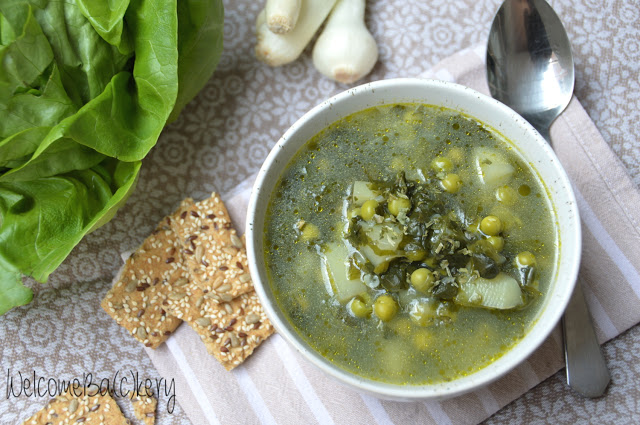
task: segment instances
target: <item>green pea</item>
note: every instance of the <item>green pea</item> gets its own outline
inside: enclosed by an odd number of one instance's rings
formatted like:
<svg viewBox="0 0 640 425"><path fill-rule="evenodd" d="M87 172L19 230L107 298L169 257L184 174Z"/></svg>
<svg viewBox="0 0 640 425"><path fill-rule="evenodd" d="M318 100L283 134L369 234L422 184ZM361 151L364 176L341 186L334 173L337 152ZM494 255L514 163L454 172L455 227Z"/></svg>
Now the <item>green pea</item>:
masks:
<svg viewBox="0 0 640 425"><path fill-rule="evenodd" d="M394 197L389 200L388 205L389 212L395 216L398 216L402 212L407 212L411 207L411 202L409 199L403 198Z"/></svg>
<svg viewBox="0 0 640 425"><path fill-rule="evenodd" d="M419 261L425 258L427 254L427 252L421 249L414 249L416 250L406 251L405 257L411 261Z"/></svg>
<svg viewBox="0 0 640 425"><path fill-rule="evenodd" d="M411 275L411 283L418 291L423 292L427 292L433 285L434 280L433 275L429 269L421 268L415 270Z"/></svg>
<svg viewBox="0 0 640 425"><path fill-rule="evenodd" d="M531 193L531 189L528 185L524 184L520 186L518 190L519 194L523 196L527 196Z"/></svg>
<svg viewBox="0 0 640 425"><path fill-rule="evenodd" d="M457 147L455 147L450 149L448 153L448 157L455 163L457 164L461 164L464 160L464 152L461 148Z"/></svg>
<svg viewBox="0 0 640 425"><path fill-rule="evenodd" d="M517 194L515 190L509 186L501 186L496 191L496 199L500 202L506 205L512 205L516 202Z"/></svg>
<svg viewBox="0 0 640 425"><path fill-rule="evenodd" d="M498 252L502 251L504 247L504 240L502 237L498 236L489 236L491 237L487 238L487 242Z"/></svg>
<svg viewBox="0 0 640 425"><path fill-rule="evenodd" d="M302 239L306 241L312 240L317 238L319 235L319 231L318 227L311 223L306 222L302 230Z"/></svg>
<svg viewBox="0 0 640 425"><path fill-rule="evenodd" d="M480 230L485 234L489 236L495 236L499 234L502 229L502 225L501 221L498 217L489 215L483 218L480 224Z"/></svg>
<svg viewBox="0 0 640 425"><path fill-rule="evenodd" d="M375 214L379 203L374 200L369 200L365 202L364 202L361 208L360 214L363 219L367 221L371 220Z"/></svg>
<svg viewBox="0 0 640 425"><path fill-rule="evenodd" d="M436 157L432 162L432 168L437 171L444 172L450 171L453 167L451 160L445 157Z"/></svg>
<svg viewBox="0 0 640 425"><path fill-rule="evenodd" d="M377 274L381 274L387 271L389 267L390 262L388 261L384 261L380 263L374 268L374 273Z"/></svg>
<svg viewBox="0 0 640 425"><path fill-rule="evenodd" d="M396 301L389 295L382 295L377 298L374 304L373 309L376 316L383 322L387 322L393 319L397 313L398 309L398 305Z"/></svg>
<svg viewBox="0 0 640 425"><path fill-rule="evenodd" d="M350 304L351 310L356 317L361 318L367 318L371 315L372 309L368 306L361 300L355 297Z"/></svg>
<svg viewBox="0 0 640 425"><path fill-rule="evenodd" d="M429 325L432 320L436 315L435 309L427 303L423 302L420 302L413 304L409 315L412 321L416 324L420 326L425 326Z"/></svg>
<svg viewBox="0 0 640 425"><path fill-rule="evenodd" d="M450 193L454 193L458 192L462 185L462 181L460 177L456 174L447 174L441 181L443 187L446 191Z"/></svg>
<svg viewBox="0 0 640 425"><path fill-rule="evenodd" d="M524 266L531 266L535 265L536 261L535 255L528 251L523 251L518 254L516 258L519 265Z"/></svg>

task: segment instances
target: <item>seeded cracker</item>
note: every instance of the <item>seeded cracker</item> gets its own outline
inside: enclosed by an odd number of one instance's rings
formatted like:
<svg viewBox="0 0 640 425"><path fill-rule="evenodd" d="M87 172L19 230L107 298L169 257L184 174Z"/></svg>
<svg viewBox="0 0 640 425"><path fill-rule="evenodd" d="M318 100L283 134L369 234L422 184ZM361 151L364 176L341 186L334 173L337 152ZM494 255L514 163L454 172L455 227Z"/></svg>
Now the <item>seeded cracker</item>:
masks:
<svg viewBox="0 0 640 425"><path fill-rule="evenodd" d="M130 425L130 421L125 418L116 403L108 394L102 395L94 390L87 390L85 395L81 395L82 389L78 389L77 393L81 397L76 397L69 392L53 399L41 410L24 422L23 425L42 425L75 424Z"/></svg>
<svg viewBox="0 0 640 425"><path fill-rule="evenodd" d="M152 425L155 423L157 403L157 400L150 392L146 394L138 394L134 397L132 399L133 410L136 418L142 422L146 425Z"/></svg>
<svg viewBox="0 0 640 425"><path fill-rule="evenodd" d="M101 303L102 308L138 340L148 347L157 348L177 327L182 321L167 314L163 307L162 303L170 293L188 282L188 272L182 261L179 240L171 228L171 224L176 217L166 217L143 243L126 261L120 275ZM181 209L191 204L192 200L184 200Z"/></svg>
<svg viewBox="0 0 640 425"><path fill-rule="evenodd" d="M206 292L194 283L190 283L180 295L167 300L167 307L169 312L187 322L200 336L209 352L228 370L233 369L245 360L255 349L259 344L275 331L263 311L255 291L243 294L238 297L226 301L220 298L229 294L223 294L219 295L213 292Z"/></svg>
<svg viewBox="0 0 640 425"><path fill-rule="evenodd" d="M244 245L233 227L226 208L218 195L214 192L211 197L197 203L183 206L177 213L178 219L173 221L172 227L181 240L183 247L184 260L190 272L192 281L204 290L222 295L226 294L233 298L253 290Z"/></svg>

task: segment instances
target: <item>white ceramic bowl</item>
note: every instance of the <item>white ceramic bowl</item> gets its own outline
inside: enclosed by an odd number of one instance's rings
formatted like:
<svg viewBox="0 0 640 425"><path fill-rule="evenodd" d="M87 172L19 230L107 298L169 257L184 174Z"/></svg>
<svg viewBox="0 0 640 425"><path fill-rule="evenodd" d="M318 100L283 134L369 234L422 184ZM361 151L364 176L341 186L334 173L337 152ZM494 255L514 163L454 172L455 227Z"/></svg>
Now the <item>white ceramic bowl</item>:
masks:
<svg viewBox="0 0 640 425"><path fill-rule="evenodd" d="M420 400L453 397L485 385L504 375L528 357L548 336L564 312L577 278L581 248L581 231L577 206L568 177L551 148L532 126L512 110L496 100L460 85L433 80L417 79L393 79L370 83L353 88L337 95L317 106L303 116L285 133L272 150L259 172L250 200L247 219L247 244L249 263L255 287L268 316L281 336L324 372L357 389L382 398L398 400ZM547 187L553 209L556 215L561 243L559 247L555 275L536 321L525 337L495 362L473 374L450 382L422 386L388 384L363 378L348 372L323 358L300 337L278 306L267 278L263 248L263 233L266 207L276 183L292 157L308 140L333 122L353 113L373 106L400 102L412 102L443 106L474 117L504 136L524 159L533 166Z"/></svg>

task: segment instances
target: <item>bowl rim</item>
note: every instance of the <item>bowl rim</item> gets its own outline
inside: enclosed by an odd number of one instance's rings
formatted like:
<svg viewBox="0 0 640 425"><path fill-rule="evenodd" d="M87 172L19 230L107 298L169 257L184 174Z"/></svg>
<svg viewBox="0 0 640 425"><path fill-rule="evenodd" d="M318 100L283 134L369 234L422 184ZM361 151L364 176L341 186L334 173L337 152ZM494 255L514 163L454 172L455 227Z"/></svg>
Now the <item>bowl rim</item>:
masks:
<svg viewBox="0 0 640 425"><path fill-rule="evenodd" d="M246 224L248 261L255 288L267 315L280 335L309 361L328 375L358 390L378 397L401 401L432 400L454 397L488 385L509 372L529 357L550 335L565 310L576 283L581 255L581 231L579 214L576 199L568 176L552 149L534 127L506 105L473 89L456 83L420 78L394 78L367 83L341 92L322 102L303 115L285 132L272 149L258 172L249 201ZM552 163L553 170L561 181L559 185L563 187L563 202L552 204L555 211L559 205L570 210L569 222L571 233L563 232L563 244L568 237L570 244L576 248L566 271L571 281L556 289L561 259L556 259L556 274L553 279L555 308L549 312L550 295L526 335L498 359L470 375L447 382L421 385L404 385L392 384L361 377L345 370L323 358L298 335L280 311L270 301L266 288L270 283L261 279L262 272L258 266L258 255L262 256L262 246L258 247L254 229L255 217L260 217L259 197L271 170L279 168L278 178L291 160L278 162L284 148L298 131L334 105L353 97L401 86L416 86L426 89L447 91L470 103L481 103L494 110L502 117L507 117L534 139L537 146ZM340 115L334 121L356 112L373 106L404 101L387 102L382 101ZM295 151L298 152L307 141L302 141ZM498 132L493 124L480 121ZM544 310L545 322L540 320ZM455 110L456 106L445 106ZM424 100L424 104L434 104Z"/></svg>

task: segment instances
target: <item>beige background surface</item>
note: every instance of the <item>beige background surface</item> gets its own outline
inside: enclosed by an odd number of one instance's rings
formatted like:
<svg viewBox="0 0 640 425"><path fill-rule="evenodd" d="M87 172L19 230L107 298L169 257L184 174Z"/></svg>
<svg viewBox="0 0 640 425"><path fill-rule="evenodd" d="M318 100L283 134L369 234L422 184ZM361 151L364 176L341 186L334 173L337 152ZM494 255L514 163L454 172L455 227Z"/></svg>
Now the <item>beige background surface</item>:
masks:
<svg viewBox="0 0 640 425"><path fill-rule="evenodd" d="M202 197L214 189L225 193L258 169L268 152L284 130L313 105L347 87L325 80L313 69L308 49L296 63L275 70L258 63L252 55L254 19L262 2L226 1L225 50L216 74L195 101L190 104L177 122L168 127L144 164L136 192L114 220L85 239L44 286L36 286L36 298L30 306L19 308L0 318L1 360L0 423L17 423L45 404L46 399L6 396L7 370L17 380L17 373L37 371L38 376L72 379L89 372L100 378L133 371L145 378L160 379L141 347L97 307L120 263L119 253L136 247L159 219L185 196ZM577 65L576 95L636 182L640 185L640 142L636 139L640 131L640 1L561 0L551 2L568 29ZM418 75L440 60L472 44L483 43L500 0L423 0L378 0L368 2L367 22L380 46L380 60L367 80ZM640 395L635 384L640 381L640 327L636 326L604 347L612 372L612 384L606 397L592 402L568 392L560 372L490 418L487 423L633 423L639 421ZM161 398L159 424L189 423L178 404L172 415L165 413L167 398Z"/></svg>

